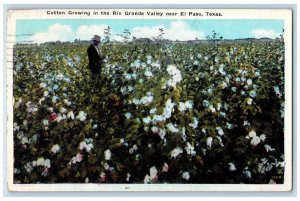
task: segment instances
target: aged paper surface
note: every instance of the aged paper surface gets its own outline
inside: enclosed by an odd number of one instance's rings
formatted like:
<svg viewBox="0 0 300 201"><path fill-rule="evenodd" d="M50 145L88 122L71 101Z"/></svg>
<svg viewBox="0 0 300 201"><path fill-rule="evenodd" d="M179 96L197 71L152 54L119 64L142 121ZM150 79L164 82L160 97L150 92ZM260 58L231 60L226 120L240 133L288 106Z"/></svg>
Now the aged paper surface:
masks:
<svg viewBox="0 0 300 201"><path fill-rule="evenodd" d="M12 10L8 11L7 44L7 100L8 122L7 126L8 152L8 185L10 191L287 191L291 190L292 176L292 11L286 9L93 9L44 9L40 10Z"/></svg>

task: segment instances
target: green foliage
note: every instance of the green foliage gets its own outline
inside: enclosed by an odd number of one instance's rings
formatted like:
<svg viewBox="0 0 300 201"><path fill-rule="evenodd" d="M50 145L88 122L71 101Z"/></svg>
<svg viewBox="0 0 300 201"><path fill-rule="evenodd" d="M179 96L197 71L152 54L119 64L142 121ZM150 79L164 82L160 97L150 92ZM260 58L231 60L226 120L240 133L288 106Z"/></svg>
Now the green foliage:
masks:
<svg viewBox="0 0 300 201"><path fill-rule="evenodd" d="M282 114L284 110L284 44L278 41L274 41L266 43L221 44L217 46L184 44L172 45L116 45L102 46L103 54L107 56L101 75L94 79L90 76L85 45L65 44L49 46L43 45L31 47L15 45L14 58L14 170L14 183L82 183L86 182L99 183L144 183L148 174L151 179L147 182L156 183L267 183L273 181L283 184L284 166L284 120ZM165 113L166 103L169 99L174 103L170 117L162 121L147 123L142 119ZM182 78L174 87L164 87L172 77L167 71L168 65L174 65L180 71ZM134 99L140 100L150 92L154 99L145 104L133 104ZM179 103L192 102L192 108L185 111L180 111ZM41 158L50 160L51 168L45 163L34 164ZM253 137L248 137L253 130L259 139L259 143L255 144ZM180 130L174 133L167 127L170 123ZM165 135L161 136L154 128L165 129ZM93 148L81 148L82 144L90 145L90 138ZM173 151L177 148L183 151L174 157ZM195 153L189 153L186 148L190 146ZM147 69L154 76L145 76ZM58 151L53 151L56 144L60 147ZM196 118L198 124L192 126ZM125 77L135 75L135 78ZM79 118L81 110L83 117ZM58 97L54 102L53 97Z"/></svg>

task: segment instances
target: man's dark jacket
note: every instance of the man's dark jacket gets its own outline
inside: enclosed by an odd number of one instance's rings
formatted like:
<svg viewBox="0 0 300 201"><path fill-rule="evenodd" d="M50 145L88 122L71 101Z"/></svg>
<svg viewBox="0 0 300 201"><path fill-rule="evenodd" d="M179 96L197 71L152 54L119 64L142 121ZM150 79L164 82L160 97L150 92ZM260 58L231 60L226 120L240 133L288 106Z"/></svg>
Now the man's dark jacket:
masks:
<svg viewBox="0 0 300 201"><path fill-rule="evenodd" d="M101 66L103 62L104 57L98 54L98 52L96 50L94 45L92 43L88 48L87 50L89 62L89 67L92 73L95 74L100 73L101 67ZM100 50L99 51L100 53Z"/></svg>

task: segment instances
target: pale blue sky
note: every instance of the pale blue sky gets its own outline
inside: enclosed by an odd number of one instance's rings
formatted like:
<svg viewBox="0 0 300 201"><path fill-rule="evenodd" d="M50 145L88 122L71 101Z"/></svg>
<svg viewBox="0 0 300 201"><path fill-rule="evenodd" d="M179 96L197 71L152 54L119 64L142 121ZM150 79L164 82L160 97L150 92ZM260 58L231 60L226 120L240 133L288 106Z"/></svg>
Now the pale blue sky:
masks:
<svg viewBox="0 0 300 201"><path fill-rule="evenodd" d="M265 37L275 38L281 33L284 26L284 20L278 20L260 19L258 20L252 19L208 20L173 20L133 19L135 20L127 19L126 20L102 19L75 20L69 19L53 19L43 20L40 19L36 20L17 20L16 27L16 41L19 42L33 40L42 42L60 39L62 41L72 41L76 38L80 38L83 40L88 40L95 34L103 36L103 30L108 24L112 29L112 34L114 35L122 33L124 29L129 29L134 36L141 37L149 37L157 35L159 27L164 27L165 31L165 37L171 39L185 40L199 38L199 39L204 38L214 30L226 39L232 39L254 37L258 38Z"/></svg>

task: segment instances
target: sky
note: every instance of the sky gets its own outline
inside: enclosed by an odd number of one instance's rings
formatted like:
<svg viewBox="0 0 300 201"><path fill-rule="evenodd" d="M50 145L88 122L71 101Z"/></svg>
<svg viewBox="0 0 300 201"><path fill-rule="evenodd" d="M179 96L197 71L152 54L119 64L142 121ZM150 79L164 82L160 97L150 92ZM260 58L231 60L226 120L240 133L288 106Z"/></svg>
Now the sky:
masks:
<svg viewBox="0 0 300 201"><path fill-rule="evenodd" d="M265 37L274 38L279 37L284 26L284 20L254 19L225 19L219 20L205 19L197 20L193 19L183 20L163 19L165 20L147 19L90 19L49 19L43 20L39 19L37 20L17 20L16 27L16 42L31 42L40 43L59 40L62 41L74 41L75 39L90 40L94 34L100 35L103 39L104 33L104 29L110 26L113 40L122 41L122 37L118 36L118 35L123 33L124 29L128 29L131 33L131 37L135 36L137 38L152 38L159 35L159 29L164 28L164 39L185 41L188 40L192 40L196 38L204 40L207 35L211 35L213 30L221 35L225 39L254 38L261 38Z"/></svg>

